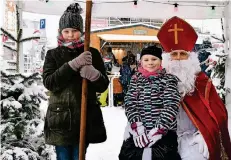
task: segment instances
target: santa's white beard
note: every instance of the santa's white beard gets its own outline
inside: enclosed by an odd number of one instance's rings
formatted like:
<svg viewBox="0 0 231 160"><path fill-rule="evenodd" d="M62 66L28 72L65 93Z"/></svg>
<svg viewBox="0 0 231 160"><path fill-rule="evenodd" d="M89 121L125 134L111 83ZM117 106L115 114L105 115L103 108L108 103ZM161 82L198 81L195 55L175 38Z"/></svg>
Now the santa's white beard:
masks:
<svg viewBox="0 0 231 160"><path fill-rule="evenodd" d="M163 59L162 64L163 68L165 68L167 72L177 76L180 80L179 84L178 85L179 92L181 93L182 97L183 97L187 94L193 93L195 88L195 82L197 74L198 73L201 71L200 64L196 53L192 52L191 51L189 58L186 60L171 60L170 58L170 54L168 53L163 54Z"/></svg>

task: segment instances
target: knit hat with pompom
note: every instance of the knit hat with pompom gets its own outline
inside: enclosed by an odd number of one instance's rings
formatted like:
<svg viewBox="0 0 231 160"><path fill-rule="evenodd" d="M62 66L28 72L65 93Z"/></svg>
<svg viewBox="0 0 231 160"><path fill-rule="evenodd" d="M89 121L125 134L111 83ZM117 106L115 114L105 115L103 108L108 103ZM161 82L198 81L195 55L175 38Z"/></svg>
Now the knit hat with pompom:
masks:
<svg viewBox="0 0 231 160"><path fill-rule="evenodd" d="M83 20L81 15L80 14L82 13L82 9L80 5L77 3L73 3L71 4L70 4L64 12L59 21L59 25L60 33L63 29L68 28L73 28L79 30L82 34L83 32Z"/></svg>

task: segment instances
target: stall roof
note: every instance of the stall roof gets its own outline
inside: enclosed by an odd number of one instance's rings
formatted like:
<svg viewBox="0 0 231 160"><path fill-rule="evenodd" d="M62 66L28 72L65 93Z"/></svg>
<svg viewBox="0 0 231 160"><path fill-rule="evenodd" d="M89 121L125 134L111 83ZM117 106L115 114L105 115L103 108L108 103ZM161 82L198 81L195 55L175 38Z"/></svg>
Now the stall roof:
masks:
<svg viewBox="0 0 231 160"><path fill-rule="evenodd" d="M147 24L141 23L131 23L133 24L128 24L120 25L105 27L103 28L91 29L91 33L103 32L117 29L125 29L135 27L141 26L152 29L159 30L160 28L160 27Z"/></svg>
<svg viewBox="0 0 231 160"><path fill-rule="evenodd" d="M173 16L178 16L182 18L193 19L207 19L214 18L212 19L224 17L224 9L227 4L229 0L202 0L204 1L196 0L189 0L185 1L179 0L163 0L159 1L153 0L138 0L136 7L133 1L129 0L93 0L92 17L131 17L140 18L163 19L167 19ZM78 2L82 7L85 13L85 0L49 0L46 4L45 0L18 0L22 5L23 11L37 13L53 15L61 15L69 4L74 2ZM178 3L178 11L174 13L174 3ZM215 10L213 12L210 6L215 6ZM16 2L17 0L11 0Z"/></svg>
<svg viewBox="0 0 231 160"><path fill-rule="evenodd" d="M157 37L155 36L148 36L132 35L127 35L111 34L99 34L101 35L96 35L105 41L110 42L159 42Z"/></svg>

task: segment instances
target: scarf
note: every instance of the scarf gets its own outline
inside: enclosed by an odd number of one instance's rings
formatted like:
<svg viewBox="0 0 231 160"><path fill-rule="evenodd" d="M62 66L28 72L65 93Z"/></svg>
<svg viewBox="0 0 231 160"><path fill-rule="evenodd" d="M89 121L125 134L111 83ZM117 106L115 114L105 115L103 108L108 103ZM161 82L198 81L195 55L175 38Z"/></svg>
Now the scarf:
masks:
<svg viewBox="0 0 231 160"><path fill-rule="evenodd" d="M143 76L147 78L149 78L151 76L157 76L162 70L162 66L160 66L156 71L150 72L146 70L142 67L139 67L138 70L141 74L142 73Z"/></svg>
<svg viewBox="0 0 231 160"><path fill-rule="evenodd" d="M67 47L71 49L78 48L82 47L84 45L83 40L79 39L81 40L68 41L64 39L62 35L60 35L57 37L58 41L58 46L63 46Z"/></svg>

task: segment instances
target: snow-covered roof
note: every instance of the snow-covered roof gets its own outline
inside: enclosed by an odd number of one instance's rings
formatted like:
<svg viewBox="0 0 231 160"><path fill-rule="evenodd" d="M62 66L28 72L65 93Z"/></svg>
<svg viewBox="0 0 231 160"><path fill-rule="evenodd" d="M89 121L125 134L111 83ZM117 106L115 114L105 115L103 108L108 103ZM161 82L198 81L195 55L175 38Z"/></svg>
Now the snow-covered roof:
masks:
<svg viewBox="0 0 231 160"><path fill-rule="evenodd" d="M101 34L97 36L104 40L108 42L122 42L120 41L127 42L159 42L157 37L155 36L149 36L133 35L127 35L111 34Z"/></svg>
<svg viewBox="0 0 231 160"><path fill-rule="evenodd" d="M159 26L155 26L142 23L136 23L132 24L128 24L120 25L105 27L103 28L91 29L91 33L97 32L110 31L108 30L121 29L135 27L140 26L147 27L147 28L159 30L160 28Z"/></svg>
<svg viewBox="0 0 231 160"><path fill-rule="evenodd" d="M134 6L134 2L130 0L93 0L92 15L94 17L129 17L159 19L165 19L169 18L173 16L178 16L182 18L193 19L198 19L219 18L224 17L224 7L228 4L228 0L221 0L217 1L205 0L202 1L198 0L184 0L186 1L178 0L163 0L159 1L151 0L139 0L136 6ZM54 15L61 15L65 11L67 7L70 3L77 2L80 4L84 11L86 11L86 1L80 0L49 0L46 4L46 0L21 0L18 2L23 3L22 7L24 11L35 13L47 14ZM174 3L178 3L178 11L174 13ZM214 12L212 11L211 6L215 6Z"/></svg>
<svg viewBox="0 0 231 160"><path fill-rule="evenodd" d="M213 45L215 43L220 43L222 42L216 39L212 38L212 35L210 34L199 34L198 32L198 38L196 42L196 44L203 44L203 42L205 39L209 39Z"/></svg>

